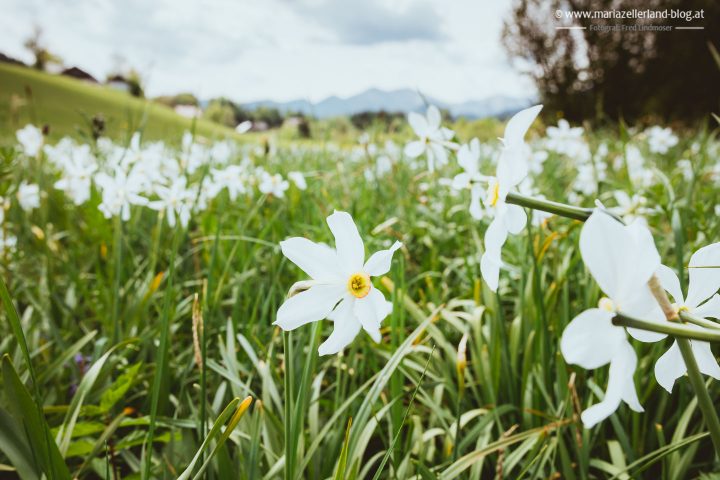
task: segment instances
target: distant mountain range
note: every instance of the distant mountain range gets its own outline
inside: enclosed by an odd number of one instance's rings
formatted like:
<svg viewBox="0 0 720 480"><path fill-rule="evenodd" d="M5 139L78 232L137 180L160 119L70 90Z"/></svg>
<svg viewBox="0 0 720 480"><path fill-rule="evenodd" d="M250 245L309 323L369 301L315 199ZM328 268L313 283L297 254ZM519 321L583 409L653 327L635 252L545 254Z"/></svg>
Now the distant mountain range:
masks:
<svg viewBox="0 0 720 480"><path fill-rule="evenodd" d="M373 88L344 99L334 95L314 104L306 100L294 100L286 102L278 102L269 100L245 103L243 107L252 110L262 106L276 108L282 112L299 112L321 118L350 115L362 112L383 110L389 112L397 112L424 111L426 107L426 102L448 110L454 116L461 116L469 118L500 117L510 116L520 110L529 106L534 102L532 98L522 98L498 95L479 100L456 103L448 103L429 97L424 98L416 91L409 89L403 89L388 91Z"/></svg>

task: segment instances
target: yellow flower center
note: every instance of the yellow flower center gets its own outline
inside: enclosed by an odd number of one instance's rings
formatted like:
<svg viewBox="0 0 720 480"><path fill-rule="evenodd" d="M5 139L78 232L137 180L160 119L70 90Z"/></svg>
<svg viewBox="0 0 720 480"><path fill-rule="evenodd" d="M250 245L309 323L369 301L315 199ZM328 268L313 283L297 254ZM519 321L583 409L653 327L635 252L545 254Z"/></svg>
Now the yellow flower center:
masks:
<svg viewBox="0 0 720 480"><path fill-rule="evenodd" d="M370 280L370 276L366 273L362 272L358 272L350 276L347 286L348 290L351 294L357 298L363 298L369 294L372 285Z"/></svg>
<svg viewBox="0 0 720 480"><path fill-rule="evenodd" d="M488 202L490 206L495 207L499 199L499 184L500 183L496 182L490 187L490 189L488 193Z"/></svg>
<svg viewBox="0 0 720 480"><path fill-rule="evenodd" d="M615 303L610 299L606 297L602 297L599 301L598 306L601 310L604 310L610 312L615 312L617 309Z"/></svg>

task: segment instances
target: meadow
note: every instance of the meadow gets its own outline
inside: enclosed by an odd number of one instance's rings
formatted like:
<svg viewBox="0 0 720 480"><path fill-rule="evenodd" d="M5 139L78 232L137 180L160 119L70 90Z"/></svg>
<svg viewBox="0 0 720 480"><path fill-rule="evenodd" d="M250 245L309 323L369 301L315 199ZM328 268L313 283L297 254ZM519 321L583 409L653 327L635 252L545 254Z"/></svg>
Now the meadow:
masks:
<svg viewBox="0 0 720 480"><path fill-rule="evenodd" d="M295 142L250 136L220 140L199 130L160 135L143 131L95 141L88 135L50 139L28 126L2 148L0 255L2 259L2 385L0 397L0 474L9 478L415 479L494 478L632 479L712 478L718 462L691 379L680 375L670 394L658 384L653 367L672 343L671 338L652 343L629 340L638 358L633 382L644 413L623 405L588 429L580 413L606 396L609 368L587 370L567 361L561 350L562 333L574 318L604 296L581 252L582 221L527 209L528 224L505 241L495 286L486 263L489 202L478 203L477 182L486 182L508 146L486 131L478 142L459 129L406 148L415 138L410 126L388 135L379 128L344 135L345 141ZM512 185L519 195L592 209L596 204L629 223L644 218L664 265L674 269L685 291L690 254L719 239L720 145L713 130L671 130L620 125L597 132L547 120L533 122L521 151L529 175ZM366 326L338 353L318 355L340 318L306 323L290 331L275 325L281 306L312 289L299 266L315 260L315 249L293 259L281 242L296 236L342 248L325 220L336 211L350 214L364 243L365 257L401 242L388 267L367 288L381 293L393 307L375 331ZM716 380L705 376L713 404L720 398Z"/></svg>

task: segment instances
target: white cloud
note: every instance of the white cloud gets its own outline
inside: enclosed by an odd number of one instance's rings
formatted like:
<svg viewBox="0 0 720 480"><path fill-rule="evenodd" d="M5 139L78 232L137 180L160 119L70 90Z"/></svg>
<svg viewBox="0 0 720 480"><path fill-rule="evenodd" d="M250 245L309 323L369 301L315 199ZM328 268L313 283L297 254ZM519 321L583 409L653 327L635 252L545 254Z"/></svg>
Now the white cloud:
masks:
<svg viewBox="0 0 720 480"><path fill-rule="evenodd" d="M267 0L261 2L222 0L199 2L191 0L127 0L121 3L110 0L7 0L0 22L0 51L29 60L21 44L31 34L34 23L43 27L48 45L69 64L77 65L102 78L113 68L118 54L146 75L149 95L192 90L203 98L223 95L241 101L269 98L280 100L299 98L318 100L330 95L349 96L370 87L389 88L414 88L445 101L480 99L494 94L527 95L534 93L531 83L512 70L500 44L501 23L509 8L509 1L495 2L424 0L418 2L369 0L361 3L349 0Z"/></svg>

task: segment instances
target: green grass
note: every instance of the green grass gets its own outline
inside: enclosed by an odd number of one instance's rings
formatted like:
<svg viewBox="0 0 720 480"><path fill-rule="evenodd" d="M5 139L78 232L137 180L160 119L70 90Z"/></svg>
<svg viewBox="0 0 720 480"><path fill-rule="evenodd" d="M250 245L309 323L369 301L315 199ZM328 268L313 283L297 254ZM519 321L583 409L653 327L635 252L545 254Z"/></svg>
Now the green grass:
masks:
<svg viewBox="0 0 720 480"><path fill-rule="evenodd" d="M102 115L106 122L107 134L111 138L124 139L135 130L142 128L147 140L159 140L169 138L179 138L183 131L193 129L193 121L178 115L170 108L160 104L143 100L109 87L80 81L72 78L44 73L28 68L0 63L0 140L8 141L15 131L29 122L39 126L49 125L51 139L58 139L66 135L87 138L90 131L90 121L94 115ZM234 130L203 120L198 120L194 127L197 134L211 138L236 137Z"/></svg>

